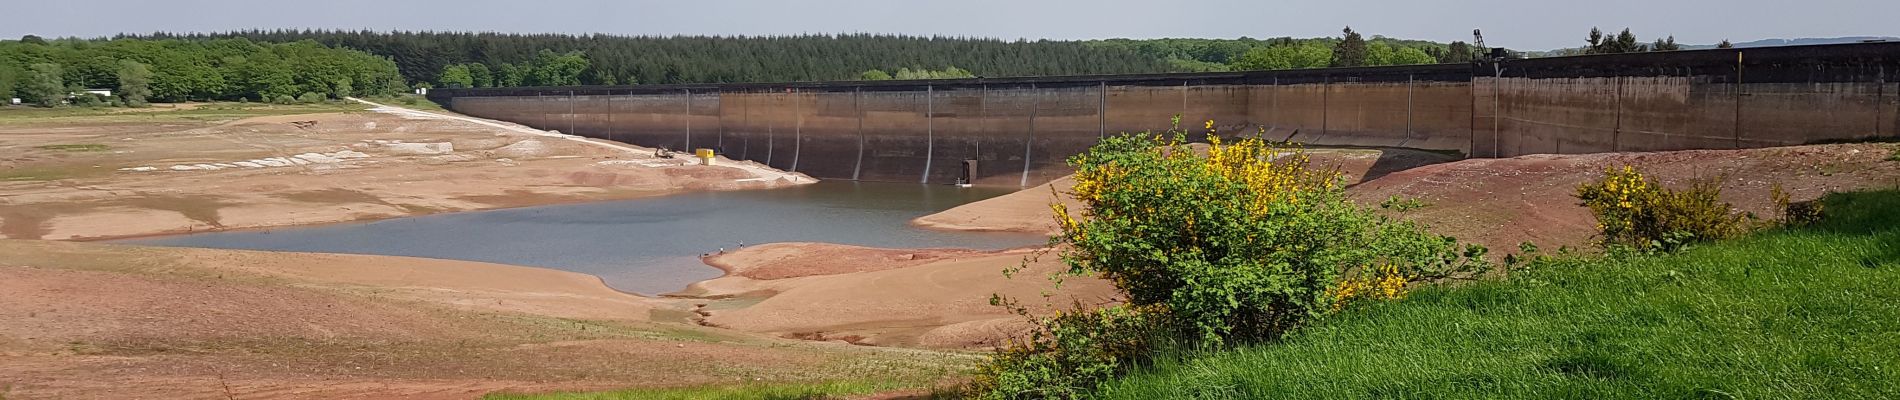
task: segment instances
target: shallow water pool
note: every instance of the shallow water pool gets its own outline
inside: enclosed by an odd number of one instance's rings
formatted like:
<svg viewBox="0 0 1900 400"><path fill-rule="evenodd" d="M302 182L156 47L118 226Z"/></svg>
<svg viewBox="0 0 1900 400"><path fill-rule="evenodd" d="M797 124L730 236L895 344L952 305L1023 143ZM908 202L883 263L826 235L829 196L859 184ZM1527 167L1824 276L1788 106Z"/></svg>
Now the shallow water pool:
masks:
<svg viewBox="0 0 1900 400"><path fill-rule="evenodd" d="M698 255L746 245L777 242L823 242L893 248L944 247L998 249L1045 243L1045 236L1015 233L941 232L909 226L909 220L959 205L1008 193L1007 189L967 188L933 185L829 181L800 187L767 190L690 193L631 200L454 213L360 223L209 233L115 241L119 243L166 246L406 256L476 261L549 268L597 275L612 288L650 296L680 290L690 283L721 276L721 272L700 262Z"/></svg>

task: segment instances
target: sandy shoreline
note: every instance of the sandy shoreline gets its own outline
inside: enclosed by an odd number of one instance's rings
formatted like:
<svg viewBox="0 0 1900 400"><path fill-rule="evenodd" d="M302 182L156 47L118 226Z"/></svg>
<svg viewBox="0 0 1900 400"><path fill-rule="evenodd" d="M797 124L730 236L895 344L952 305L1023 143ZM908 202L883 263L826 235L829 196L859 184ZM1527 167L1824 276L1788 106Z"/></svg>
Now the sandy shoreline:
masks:
<svg viewBox="0 0 1900 400"><path fill-rule="evenodd" d="M378 111L256 117L218 124L182 123L147 126L65 124L45 127L26 124L0 125L0 172L0 226L0 237L16 239L98 240L187 233L363 221L450 212L637 198L692 191L772 188L817 182L801 175L770 171L752 162L725 162L718 166L693 166L684 158L662 159L643 149L516 127L506 129L453 117L377 107ZM316 124L300 128L291 122Z"/></svg>
<svg viewBox="0 0 1900 400"><path fill-rule="evenodd" d="M1061 289L1045 278L1067 270L1054 254L1034 248L988 251L957 249L881 249L821 243L778 243L750 247L707 259L728 272L726 276L693 284L688 289L672 295L694 300L697 324L806 340L839 341L865 345L957 349L986 348L1022 332L1027 321L989 303L992 294L1016 298L1044 312L1076 303L1099 304L1116 302L1116 292L1104 281L1083 277L1069 277ZM1004 268L1025 266L1014 279L1004 276Z"/></svg>

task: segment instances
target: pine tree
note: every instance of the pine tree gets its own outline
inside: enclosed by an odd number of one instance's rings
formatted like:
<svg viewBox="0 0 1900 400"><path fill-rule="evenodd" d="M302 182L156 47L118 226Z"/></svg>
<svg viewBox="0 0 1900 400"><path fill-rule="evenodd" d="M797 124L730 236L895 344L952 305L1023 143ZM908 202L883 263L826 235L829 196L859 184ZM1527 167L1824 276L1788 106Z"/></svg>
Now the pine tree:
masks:
<svg viewBox="0 0 1900 400"><path fill-rule="evenodd" d="M1366 65L1369 52L1368 45L1362 36L1347 26L1343 32L1343 39L1334 47L1331 67L1354 67Z"/></svg>
<svg viewBox="0 0 1900 400"><path fill-rule="evenodd" d="M1590 32L1586 40L1588 44L1584 52L1586 54L1600 54L1604 53L1605 47L1604 39L1602 31L1598 27L1593 27Z"/></svg>
<svg viewBox="0 0 1900 400"><path fill-rule="evenodd" d="M1682 49L1675 41L1672 34L1665 39L1659 39L1654 42L1651 47L1651 51L1676 51Z"/></svg>

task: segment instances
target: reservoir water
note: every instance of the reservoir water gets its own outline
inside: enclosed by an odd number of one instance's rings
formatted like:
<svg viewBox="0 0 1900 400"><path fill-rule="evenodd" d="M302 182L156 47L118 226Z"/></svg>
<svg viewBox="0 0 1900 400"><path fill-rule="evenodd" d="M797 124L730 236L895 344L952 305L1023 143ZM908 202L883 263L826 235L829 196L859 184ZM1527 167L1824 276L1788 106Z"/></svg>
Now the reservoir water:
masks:
<svg viewBox="0 0 1900 400"><path fill-rule="evenodd" d="M785 189L720 192L697 192L642 199L442 214L359 223L210 233L126 240L118 243L165 246L406 256L477 261L550 268L596 275L614 289L648 295L678 291L693 282L718 277L721 272L700 262L698 255L748 245L777 242L822 242L893 248L942 247L998 249L1045 243L1046 237L1029 234L930 231L908 225L909 219L1010 192L1005 189L968 188L934 185L829 181Z"/></svg>

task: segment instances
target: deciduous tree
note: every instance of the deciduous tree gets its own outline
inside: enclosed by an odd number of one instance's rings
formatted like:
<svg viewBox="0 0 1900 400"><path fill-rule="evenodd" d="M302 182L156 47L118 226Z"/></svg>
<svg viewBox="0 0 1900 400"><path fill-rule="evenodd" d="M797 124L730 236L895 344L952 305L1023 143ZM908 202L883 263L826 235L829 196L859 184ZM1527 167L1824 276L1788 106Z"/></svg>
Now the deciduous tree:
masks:
<svg viewBox="0 0 1900 400"><path fill-rule="evenodd" d="M26 100L43 107L53 107L62 104L69 92L63 79L63 72L60 64L46 63L37 63L29 66L22 91Z"/></svg>
<svg viewBox="0 0 1900 400"><path fill-rule="evenodd" d="M445 88L468 88L475 87L471 72L467 65L461 64L455 64L445 67L441 74L438 75L438 83Z"/></svg>
<svg viewBox="0 0 1900 400"><path fill-rule="evenodd" d="M118 95L127 107L145 107L152 92L150 88L152 73L145 64L129 60L122 60L117 73L118 82Z"/></svg>

